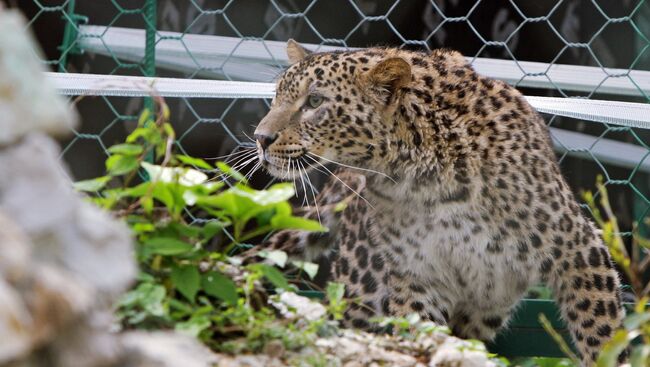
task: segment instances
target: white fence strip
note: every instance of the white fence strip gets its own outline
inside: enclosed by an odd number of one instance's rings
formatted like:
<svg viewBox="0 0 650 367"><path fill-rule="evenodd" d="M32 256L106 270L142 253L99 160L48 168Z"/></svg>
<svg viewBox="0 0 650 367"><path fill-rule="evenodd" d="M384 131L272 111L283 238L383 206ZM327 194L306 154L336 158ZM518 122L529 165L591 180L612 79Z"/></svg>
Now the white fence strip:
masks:
<svg viewBox="0 0 650 367"><path fill-rule="evenodd" d="M156 60L159 66L178 71L197 74L202 77L221 78L226 77L239 80L256 81L271 81L287 63L286 46L285 42L248 39L158 31L158 38L156 46ZM559 88L566 91L592 92L645 97L650 96L650 72L646 71L507 60L483 58L468 58L478 72L484 75L503 80L516 86L552 89ZM81 49L98 54L115 57L124 61L138 62L144 57L145 31L140 29L86 25L80 27L78 45ZM328 51L342 49L338 47L305 44L306 47L316 51Z"/></svg>
<svg viewBox="0 0 650 367"><path fill-rule="evenodd" d="M84 95L130 97L145 97L155 93L164 97L195 98L273 98L276 85L270 83L238 82L228 81L164 78L155 78L124 76L64 73L47 73L48 79L61 94L71 96ZM650 129L650 104L644 104L580 99L570 99L543 97L526 97L532 106L541 112L581 119L633 127ZM576 156L587 157L591 154L603 162L634 169L640 161L639 169L645 172L650 172L650 154L646 148L632 144L624 143L589 135L555 128L551 128L551 134L556 150Z"/></svg>
<svg viewBox="0 0 650 367"><path fill-rule="evenodd" d="M48 73L48 78L63 95L85 95L83 94L110 96L141 97L150 95L155 88L156 93L164 97L211 98L273 98L275 85L270 83L170 78L156 78L125 76L64 73ZM529 96L527 101L540 112L579 119L613 124L630 127L650 129L650 104L596 100Z"/></svg>

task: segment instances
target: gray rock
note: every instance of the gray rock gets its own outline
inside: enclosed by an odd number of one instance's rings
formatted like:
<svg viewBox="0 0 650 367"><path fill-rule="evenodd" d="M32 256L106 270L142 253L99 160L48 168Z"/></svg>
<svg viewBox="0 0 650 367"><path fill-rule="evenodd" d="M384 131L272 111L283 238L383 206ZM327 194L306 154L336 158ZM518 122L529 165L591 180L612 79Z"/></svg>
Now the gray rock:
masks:
<svg viewBox="0 0 650 367"><path fill-rule="evenodd" d="M123 334L124 345L128 352L129 357L126 366L131 367L175 367L179 366L188 367L208 367L218 365L221 358L215 354L195 339L191 337L170 332L153 332L149 333L145 332L136 331Z"/></svg>
<svg viewBox="0 0 650 367"><path fill-rule="evenodd" d="M33 244L33 261L57 265L70 272L75 278L88 284L108 305L130 285L136 273L136 266L132 250L132 241L128 230L124 224L114 220L105 213L85 201L72 190L70 182L64 174L58 159L59 149L49 137L39 134L30 134L14 146L0 150L0 210L10 214L12 218L25 232Z"/></svg>

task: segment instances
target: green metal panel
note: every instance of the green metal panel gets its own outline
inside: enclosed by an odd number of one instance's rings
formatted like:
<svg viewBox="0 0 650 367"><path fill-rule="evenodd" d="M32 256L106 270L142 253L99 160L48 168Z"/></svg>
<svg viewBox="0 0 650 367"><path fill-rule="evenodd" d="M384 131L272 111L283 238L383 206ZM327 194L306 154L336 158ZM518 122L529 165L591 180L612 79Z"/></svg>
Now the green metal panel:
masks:
<svg viewBox="0 0 650 367"><path fill-rule="evenodd" d="M539 322L539 315L544 314L548 319L555 330L563 336L569 345L571 345L570 336L563 321L559 317L559 311L553 301L549 300L523 300L520 306L513 316L508 328L503 330L497 337L495 341L488 346L489 350L502 356L511 357L543 356L550 357L564 357L564 355L551 337L543 328Z"/></svg>

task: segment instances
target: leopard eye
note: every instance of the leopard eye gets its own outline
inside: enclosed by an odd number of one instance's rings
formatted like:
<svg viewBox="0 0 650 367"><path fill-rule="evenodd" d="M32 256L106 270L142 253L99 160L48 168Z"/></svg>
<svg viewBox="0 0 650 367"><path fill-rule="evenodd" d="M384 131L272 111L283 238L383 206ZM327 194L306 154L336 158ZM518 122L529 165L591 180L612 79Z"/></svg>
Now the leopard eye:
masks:
<svg viewBox="0 0 650 367"><path fill-rule="evenodd" d="M306 107L314 109L318 107L323 103L324 99L322 96L318 95L309 95L307 100Z"/></svg>

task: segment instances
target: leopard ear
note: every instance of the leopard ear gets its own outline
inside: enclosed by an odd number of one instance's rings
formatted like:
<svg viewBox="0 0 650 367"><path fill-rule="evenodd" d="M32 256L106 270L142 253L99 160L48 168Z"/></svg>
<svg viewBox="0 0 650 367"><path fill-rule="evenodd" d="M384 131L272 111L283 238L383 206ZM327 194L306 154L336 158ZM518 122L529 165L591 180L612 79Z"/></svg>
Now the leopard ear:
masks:
<svg viewBox="0 0 650 367"><path fill-rule="evenodd" d="M394 101L399 89L409 84L412 78L410 65L403 59L399 57L384 59L376 65L369 71L365 74L361 76L362 87L369 93L387 105Z"/></svg>
<svg viewBox="0 0 650 367"><path fill-rule="evenodd" d="M303 47L293 39L289 39L287 43L287 54L290 64L298 63L312 52Z"/></svg>

